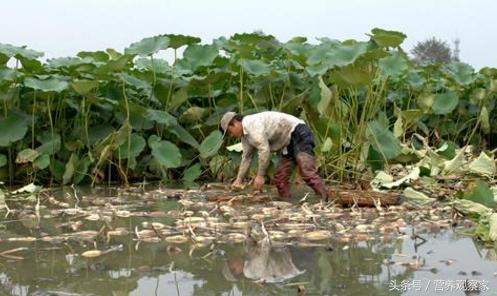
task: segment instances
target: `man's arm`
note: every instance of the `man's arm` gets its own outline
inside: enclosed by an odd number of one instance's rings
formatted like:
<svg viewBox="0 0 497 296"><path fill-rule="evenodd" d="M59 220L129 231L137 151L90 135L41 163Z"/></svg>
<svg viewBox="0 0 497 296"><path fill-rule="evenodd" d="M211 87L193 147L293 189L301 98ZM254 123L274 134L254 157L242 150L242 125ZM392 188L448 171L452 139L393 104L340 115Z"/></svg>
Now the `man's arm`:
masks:
<svg viewBox="0 0 497 296"><path fill-rule="evenodd" d="M246 175L251 165L252 157L253 157L254 147L242 140L242 145L243 149L242 158L239 168L238 173L236 180L240 183L242 182Z"/></svg>

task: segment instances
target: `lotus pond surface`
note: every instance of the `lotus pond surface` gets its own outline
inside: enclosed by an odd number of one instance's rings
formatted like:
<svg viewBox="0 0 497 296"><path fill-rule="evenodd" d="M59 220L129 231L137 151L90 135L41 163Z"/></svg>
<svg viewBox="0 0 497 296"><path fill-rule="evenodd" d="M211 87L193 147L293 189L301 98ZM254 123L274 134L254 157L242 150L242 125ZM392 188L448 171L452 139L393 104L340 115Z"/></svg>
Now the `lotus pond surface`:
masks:
<svg viewBox="0 0 497 296"><path fill-rule="evenodd" d="M476 226L455 213L451 207L442 203L420 207L403 205L386 208L342 208L332 204L318 204L314 198L289 203L269 200L246 193L229 193L220 186L207 186L195 190L139 187L68 188L41 192L37 202L20 201L17 206L10 205L10 212L3 211L0 223L0 295L315 295L466 295L473 286L482 295L497 295L497 250L482 244L464 233ZM233 194L222 203L208 202L211 197Z"/></svg>

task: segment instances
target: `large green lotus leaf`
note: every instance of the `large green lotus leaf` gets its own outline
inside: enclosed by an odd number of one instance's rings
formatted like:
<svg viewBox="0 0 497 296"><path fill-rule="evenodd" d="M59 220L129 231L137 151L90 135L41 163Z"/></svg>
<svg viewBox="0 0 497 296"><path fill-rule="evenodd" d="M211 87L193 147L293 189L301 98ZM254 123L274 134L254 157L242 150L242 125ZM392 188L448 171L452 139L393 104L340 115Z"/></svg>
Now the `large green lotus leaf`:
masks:
<svg viewBox="0 0 497 296"><path fill-rule="evenodd" d="M95 52L87 51L82 51L78 53L77 56L84 59L86 58L90 58L91 59L95 62L106 62L109 60L109 56L106 52L102 51L93 51Z"/></svg>
<svg viewBox="0 0 497 296"><path fill-rule="evenodd" d="M8 102L13 100L19 97L20 93L20 88L12 86L11 84L11 86L5 89L0 88L0 101Z"/></svg>
<svg viewBox="0 0 497 296"><path fill-rule="evenodd" d="M73 178L73 184L78 184L83 180L85 176L87 176L88 169L90 165L92 162L90 158L86 155L79 160L76 165Z"/></svg>
<svg viewBox="0 0 497 296"><path fill-rule="evenodd" d="M375 75L375 68L369 67L361 67L353 64L347 66L336 69L330 72L330 77L332 82L343 88L356 87L367 85L371 84Z"/></svg>
<svg viewBox="0 0 497 296"><path fill-rule="evenodd" d="M151 87L149 83L143 80L137 78L126 73L119 73L118 75L125 83L138 89L149 90L151 89Z"/></svg>
<svg viewBox="0 0 497 296"><path fill-rule="evenodd" d="M459 98L455 92L445 92L447 93L437 94L434 97L432 108L434 114L437 114L442 115L447 114L453 111L457 106L459 102Z"/></svg>
<svg viewBox="0 0 497 296"><path fill-rule="evenodd" d="M294 42L292 38L292 41L289 42L282 45L282 46L292 54L296 56L305 56L309 54L309 52L312 48L312 46L308 44L304 44L299 42Z"/></svg>
<svg viewBox="0 0 497 296"><path fill-rule="evenodd" d="M168 110L175 110L184 103L188 100L188 89L186 88L181 88L181 89L177 91L173 94L171 99L169 103Z"/></svg>
<svg viewBox="0 0 497 296"><path fill-rule="evenodd" d="M323 62L325 59L327 54L334 49L338 48L342 45L339 41L335 40L321 40L321 44L314 46L310 47L308 52L307 50L306 54L307 60L307 64L312 65L314 65Z"/></svg>
<svg viewBox="0 0 497 296"><path fill-rule="evenodd" d="M214 130L216 131L211 132L203 141L200 146L198 150L199 150L201 158L207 158L215 155L218 151L221 146L222 142L223 135L222 134L219 130Z"/></svg>
<svg viewBox="0 0 497 296"><path fill-rule="evenodd" d="M246 72L255 76L259 76L266 75L271 73L271 66L268 64L259 60L252 60L242 59L241 61L240 59L240 64L242 67Z"/></svg>
<svg viewBox="0 0 497 296"><path fill-rule="evenodd" d="M63 184L65 185L69 183L73 178L74 173L79 160L77 154L73 153L70 157L67 163L66 162L64 173L62 179L63 177Z"/></svg>
<svg viewBox="0 0 497 296"><path fill-rule="evenodd" d="M145 56L151 55L161 50L164 50L168 48L170 44L170 39L165 36L156 36L152 37L145 38L138 42L132 43L129 47L124 50L126 54L134 55Z"/></svg>
<svg viewBox="0 0 497 296"><path fill-rule="evenodd" d="M22 164L27 163L33 162L39 155L38 151L34 150L35 149L26 148L18 153L16 157L16 163Z"/></svg>
<svg viewBox="0 0 497 296"><path fill-rule="evenodd" d="M237 33L230 38L230 40L235 40L240 42L245 43L256 45L264 41L270 41L275 40L275 37L271 35L267 35L263 33L257 32L253 32L255 33Z"/></svg>
<svg viewBox="0 0 497 296"><path fill-rule="evenodd" d="M454 62L448 65L447 64L446 70L449 75L458 83L462 85L467 85L475 81L476 77L473 67L465 63L458 62Z"/></svg>
<svg viewBox="0 0 497 296"><path fill-rule="evenodd" d="M5 155L1 154L0 155L0 168L6 165L7 163L7 159Z"/></svg>
<svg viewBox="0 0 497 296"><path fill-rule="evenodd" d="M404 41L407 36L401 32L395 31L390 31L377 28L375 28L371 31L372 33L371 38L378 46L383 47L398 47Z"/></svg>
<svg viewBox="0 0 497 296"><path fill-rule="evenodd" d="M34 160L33 165L36 168L40 170L43 170L50 166L50 156L47 154L42 154Z"/></svg>
<svg viewBox="0 0 497 296"><path fill-rule="evenodd" d="M425 85L426 81L423 76L422 76L420 71L409 71L406 78L409 85L415 89L419 89L423 87Z"/></svg>
<svg viewBox="0 0 497 296"><path fill-rule="evenodd" d="M89 92L98 87L98 85L99 85L97 80L74 80L71 84L72 88L79 94L84 96L88 94Z"/></svg>
<svg viewBox="0 0 497 296"><path fill-rule="evenodd" d="M377 121L368 123L368 138L369 142L373 145L374 149L380 153L386 160L396 158L401 152L401 148L399 140L393 135L393 133Z"/></svg>
<svg viewBox="0 0 497 296"><path fill-rule="evenodd" d="M43 80L30 77L29 77L24 80L24 85L27 87L33 88L34 89L49 92L47 91L60 92L68 88L68 82L59 78L55 77L50 78Z"/></svg>
<svg viewBox="0 0 497 296"><path fill-rule="evenodd" d="M130 141L126 140L118 149L118 156L122 159L127 159L128 157L132 158L136 158L144 149L146 145L146 143L145 139L141 136L135 133L133 133L130 137Z"/></svg>
<svg viewBox="0 0 497 296"><path fill-rule="evenodd" d="M391 77L396 78L403 74L408 68L408 66L406 58L398 52L395 53L387 57L383 58L379 60L379 66L381 73L383 77Z"/></svg>
<svg viewBox="0 0 497 296"><path fill-rule="evenodd" d="M323 77L319 77L320 96L320 100L318 104L317 105L317 110L321 116L325 115L327 109L332 99L332 91L327 87L322 78Z"/></svg>
<svg viewBox="0 0 497 296"><path fill-rule="evenodd" d="M184 59L188 61L192 69L195 69L200 66L206 66L211 65L214 60L218 55L218 50L216 46L210 45L199 45L195 44L187 47L183 53Z"/></svg>
<svg viewBox="0 0 497 296"><path fill-rule="evenodd" d="M157 73L166 73L166 72L171 70L171 68L167 62L166 60L160 59L141 58L139 58L134 62L135 66L139 69L144 69L156 72Z"/></svg>
<svg viewBox="0 0 497 296"><path fill-rule="evenodd" d="M199 178L202 173L201 168L201 164L199 163L197 163L195 164L184 171L183 176L183 180L189 181L192 182Z"/></svg>
<svg viewBox="0 0 497 296"><path fill-rule="evenodd" d="M60 58L50 59L48 60L47 65L52 68L68 68L82 65L87 64L93 64L93 59L89 58L69 57L62 57L64 58Z"/></svg>
<svg viewBox="0 0 497 296"><path fill-rule="evenodd" d="M159 164L164 166L167 168L176 168L180 166L182 161L182 156L180 151L178 147L172 143L164 140L160 141L152 141L151 144L149 139L149 145L152 150L153 157L157 160Z"/></svg>
<svg viewBox="0 0 497 296"><path fill-rule="evenodd" d="M5 81L13 81L17 79L19 74L19 72L18 71L13 69L6 68L4 69L0 69L0 82Z"/></svg>
<svg viewBox="0 0 497 296"><path fill-rule="evenodd" d="M176 125L171 128L168 129L168 133L169 132L173 134L181 141L193 147L198 149L200 145L196 139L184 128L180 125Z"/></svg>
<svg viewBox="0 0 497 296"><path fill-rule="evenodd" d="M98 68L98 69L97 73L101 75L129 70L130 66L131 68L131 63L133 59L133 55L126 54L120 56L115 59L110 60L104 65Z"/></svg>
<svg viewBox="0 0 497 296"><path fill-rule="evenodd" d="M10 57L8 57L8 56L1 53L0 54L0 66L5 66L10 59Z"/></svg>
<svg viewBox="0 0 497 296"><path fill-rule="evenodd" d="M23 139L28 129L28 122L20 115L15 113L11 113L6 117L0 119L0 147L6 147L15 142Z"/></svg>
<svg viewBox="0 0 497 296"><path fill-rule="evenodd" d="M367 52L369 44L365 42L358 42L353 44L343 44L337 47L332 48L325 54L323 62L328 68L343 67L353 63L362 55Z"/></svg>
<svg viewBox="0 0 497 296"><path fill-rule="evenodd" d="M23 57L29 59L36 59L45 55L41 52L39 52L34 50L28 49L24 46L25 47L19 47L8 44L4 44L0 43L0 54L2 54L10 58L11 57Z"/></svg>
<svg viewBox="0 0 497 296"><path fill-rule="evenodd" d="M202 42L200 38L186 35L166 34L168 35L163 35L169 38L169 47L175 49L177 49L185 45L190 45Z"/></svg>
<svg viewBox="0 0 497 296"><path fill-rule="evenodd" d="M463 196L464 199L479 203L487 207L492 208L496 208L497 204L494 200L493 192L492 191L487 183L481 180L477 180L473 185L472 190L465 192Z"/></svg>
<svg viewBox="0 0 497 296"><path fill-rule="evenodd" d="M169 127L170 126L174 126L178 124L177 119L169 113L164 111L151 109L147 109L145 116L147 119L152 120L160 124L163 124Z"/></svg>
<svg viewBox="0 0 497 296"><path fill-rule="evenodd" d="M313 64L306 67L306 71L308 72L311 77L320 76L325 75L328 70L328 66L322 63L318 63L320 64Z"/></svg>

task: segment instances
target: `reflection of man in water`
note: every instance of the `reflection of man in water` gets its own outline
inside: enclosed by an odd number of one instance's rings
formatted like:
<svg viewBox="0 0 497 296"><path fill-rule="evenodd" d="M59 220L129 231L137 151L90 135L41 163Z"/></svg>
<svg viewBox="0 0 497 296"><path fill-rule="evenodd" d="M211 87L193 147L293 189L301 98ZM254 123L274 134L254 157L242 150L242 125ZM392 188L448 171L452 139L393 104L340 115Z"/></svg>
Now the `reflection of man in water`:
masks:
<svg viewBox="0 0 497 296"><path fill-rule="evenodd" d="M247 279L256 280L260 280L269 283L274 283L281 282L294 277L302 273L294 264L290 253L287 248L272 248L268 240L264 239L254 245L250 245L244 257L238 256L228 259L223 269L223 274L228 281L236 281L244 275Z"/></svg>

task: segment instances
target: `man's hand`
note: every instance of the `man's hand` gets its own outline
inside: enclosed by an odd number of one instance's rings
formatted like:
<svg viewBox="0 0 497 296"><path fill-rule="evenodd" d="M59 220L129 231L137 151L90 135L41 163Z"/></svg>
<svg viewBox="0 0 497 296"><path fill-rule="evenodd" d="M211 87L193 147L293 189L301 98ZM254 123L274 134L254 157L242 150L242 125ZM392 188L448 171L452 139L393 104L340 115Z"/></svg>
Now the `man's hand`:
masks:
<svg viewBox="0 0 497 296"><path fill-rule="evenodd" d="M241 180L236 179L231 185L230 187L232 191L233 190L236 191L243 190L244 186L245 185L243 185Z"/></svg>
<svg viewBox="0 0 497 296"><path fill-rule="evenodd" d="M261 192L262 192L263 186L265 182L265 180L264 176L261 176L257 175L254 180L253 187L254 185L254 190Z"/></svg>

